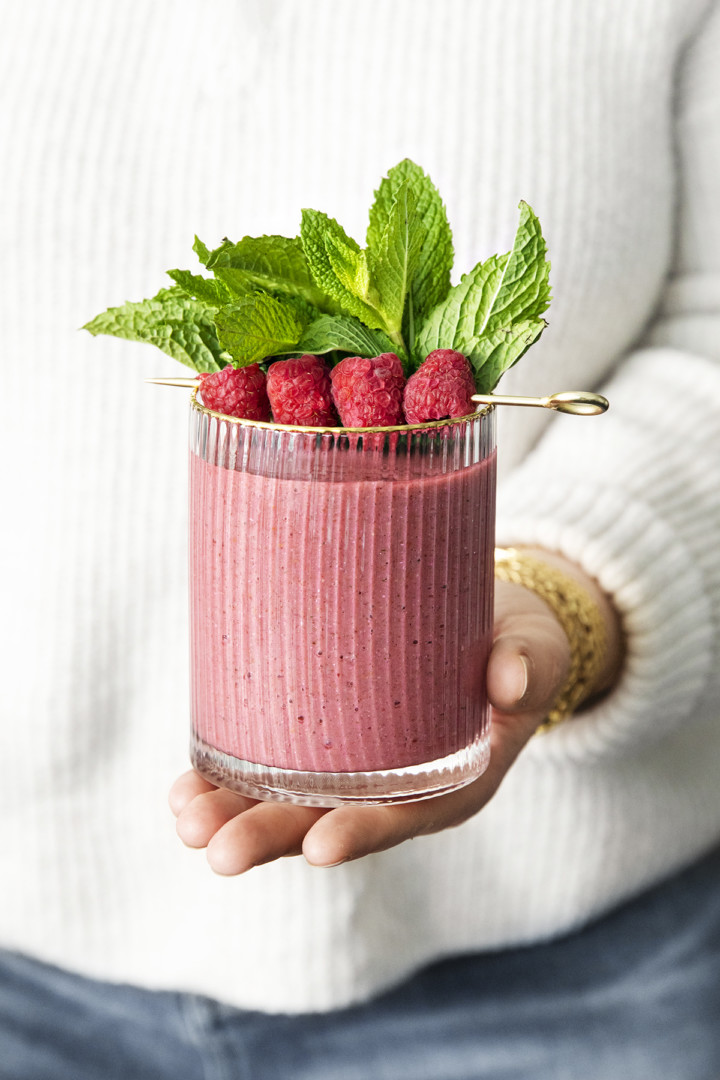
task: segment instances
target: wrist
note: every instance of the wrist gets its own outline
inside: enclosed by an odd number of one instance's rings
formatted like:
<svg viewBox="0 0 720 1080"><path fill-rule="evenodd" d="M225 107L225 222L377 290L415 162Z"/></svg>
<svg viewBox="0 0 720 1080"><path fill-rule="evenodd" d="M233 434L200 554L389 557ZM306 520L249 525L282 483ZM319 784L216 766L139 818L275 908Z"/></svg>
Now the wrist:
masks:
<svg viewBox="0 0 720 1080"><path fill-rule="evenodd" d="M605 634L605 646L603 662L599 670L594 689L595 694L604 692L612 688L616 683L621 670L624 651L622 621L611 597L604 591L595 578L591 576L578 564L555 552L541 548L513 545L516 550L521 551L560 571L578 583L595 603L602 617Z"/></svg>

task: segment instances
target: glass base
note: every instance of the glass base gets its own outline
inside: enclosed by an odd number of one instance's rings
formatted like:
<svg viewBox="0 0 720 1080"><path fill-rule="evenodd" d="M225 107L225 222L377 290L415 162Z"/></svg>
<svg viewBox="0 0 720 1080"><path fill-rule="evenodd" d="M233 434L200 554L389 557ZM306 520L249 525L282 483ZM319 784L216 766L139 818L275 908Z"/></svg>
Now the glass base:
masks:
<svg viewBox="0 0 720 1080"><path fill-rule="evenodd" d="M483 735L466 748L442 759L393 770L343 773L300 771L273 767L246 761L227 754L209 745L193 731L190 749L191 762L196 771L212 783L253 799L289 802L302 805L332 807L346 804L367 805L417 801L450 792L469 783L486 770L490 755L488 734Z"/></svg>

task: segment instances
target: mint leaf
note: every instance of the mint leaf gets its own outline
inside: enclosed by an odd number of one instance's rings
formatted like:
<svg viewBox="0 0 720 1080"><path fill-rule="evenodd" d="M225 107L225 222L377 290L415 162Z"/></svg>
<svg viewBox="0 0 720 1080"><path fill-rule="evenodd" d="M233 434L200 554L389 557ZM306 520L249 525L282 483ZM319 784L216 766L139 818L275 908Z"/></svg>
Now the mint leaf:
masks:
<svg viewBox="0 0 720 1080"><path fill-rule="evenodd" d="M223 354L211 314L206 305L188 297L178 287L162 290L153 298L109 309L82 327L94 335L105 334L131 340L153 344L175 359L199 372L215 372L227 363L227 355Z"/></svg>
<svg viewBox="0 0 720 1080"><path fill-rule="evenodd" d="M235 301L253 294L259 290L259 286L250 278L241 271L233 269L217 268L212 270L217 280L227 289Z"/></svg>
<svg viewBox="0 0 720 1080"><path fill-rule="evenodd" d="M542 333L547 325L545 319L537 318L514 323L510 327L497 329L483 337L481 344L482 348L480 363L477 358L477 352L468 357L475 371L475 380L478 393L490 393L494 390L502 375L519 360Z"/></svg>
<svg viewBox="0 0 720 1080"><path fill-rule="evenodd" d="M318 309L300 297L290 296L281 296L277 298L288 308L294 311L304 328L319 316Z"/></svg>
<svg viewBox="0 0 720 1080"><path fill-rule="evenodd" d="M286 303L267 294L257 292L236 303L221 308L214 318L220 343L230 354L236 366L241 367L260 361L269 356L287 353L296 349L306 325L307 320L294 304Z"/></svg>
<svg viewBox="0 0 720 1080"><path fill-rule="evenodd" d="M407 294L415 274L421 250L427 234L426 227L417 215L417 201L408 183L404 182L398 189L392 201L382 235L369 246L368 257L373 285L379 294L378 307L390 332L400 335Z"/></svg>
<svg viewBox="0 0 720 1080"><path fill-rule="evenodd" d="M548 308L551 294L549 283L550 264L547 258L547 248L538 219L528 204L522 200L520 204L520 218L512 249L508 257L501 284L490 308L484 318L483 331L491 332L521 319L537 318Z"/></svg>
<svg viewBox="0 0 720 1080"><path fill-rule="evenodd" d="M453 348L467 355L475 372L478 390L483 393L492 390L505 370L512 366L541 334L547 324L541 316L548 306L550 298L549 273L550 265L546 257L546 246L537 217L527 203L521 202L519 223L511 253L500 256L493 256L473 269L430 314L422 327L415 344L415 358L418 363L435 348Z"/></svg>
<svg viewBox="0 0 720 1080"><path fill-rule="evenodd" d="M210 254L207 266L221 280L238 295L244 295L253 288L259 287L268 292L299 297L320 310L336 311L336 307L325 293L315 285L300 239L272 235L257 237L246 237L236 244L227 240Z"/></svg>
<svg viewBox="0 0 720 1080"><path fill-rule="evenodd" d="M202 302L212 308L217 309L233 301L233 292L221 281L207 278L182 270L168 270L168 274L184 292L188 296Z"/></svg>
<svg viewBox="0 0 720 1080"><path fill-rule="evenodd" d="M416 358L420 363L427 354L437 348L454 348L468 355L479 339L483 329L483 322L501 286L509 254L492 256L483 263L479 263L470 273L463 275L459 284L452 288L445 300L435 307L423 324L416 341Z"/></svg>
<svg viewBox="0 0 720 1080"><path fill-rule="evenodd" d="M342 312L360 319L369 327L375 329L385 329L384 321L376 307L378 297L371 284L367 256L355 241L347 235L337 221L320 212L307 209L302 211L301 238L304 251L314 280L319 289L336 301Z"/></svg>
<svg viewBox="0 0 720 1080"><path fill-rule="evenodd" d="M453 262L453 249L452 236L445 208L436 187L422 169L409 159L405 159L389 171L377 190L374 203L371 208L367 236L367 245L372 250L378 249L392 211L393 203L401 186L407 184L415 202L414 213L424 226L425 236L410 285L408 306L414 322L420 323L434 307L444 299L450 288L450 274ZM408 347L412 349L412 341L408 339ZM412 327L407 331L412 338Z"/></svg>
<svg viewBox="0 0 720 1080"><path fill-rule="evenodd" d="M203 242L195 235L192 249L198 257L199 260L206 269L211 254L209 250Z"/></svg>
<svg viewBox="0 0 720 1080"><path fill-rule="evenodd" d="M358 320L348 316L337 316L321 315L307 327L297 347L300 351L320 355L336 350L364 357L374 357L386 352L396 352L396 346L381 331L369 329Z"/></svg>

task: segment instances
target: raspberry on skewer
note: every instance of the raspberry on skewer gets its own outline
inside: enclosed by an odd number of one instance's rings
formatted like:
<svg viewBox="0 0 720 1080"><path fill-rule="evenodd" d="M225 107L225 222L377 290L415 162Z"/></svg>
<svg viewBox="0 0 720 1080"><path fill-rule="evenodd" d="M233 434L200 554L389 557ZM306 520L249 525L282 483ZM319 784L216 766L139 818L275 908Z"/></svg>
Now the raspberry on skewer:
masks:
<svg viewBox="0 0 720 1080"><path fill-rule="evenodd" d="M204 373L200 375L200 392L204 406L227 415L247 419L267 421L271 419L270 408L266 386L266 376L257 363L237 369L229 364L220 371L209 374Z"/></svg>
<svg viewBox="0 0 720 1080"><path fill-rule="evenodd" d="M270 365L267 377L267 391L275 422L317 427L336 426L339 420L332 399L329 367L315 355L305 354L298 358L276 361Z"/></svg>
<svg viewBox="0 0 720 1080"><path fill-rule="evenodd" d="M403 424L402 394L405 381L401 363L396 354L388 353L372 358L348 357L341 361L330 373L333 399L344 427L383 427Z"/></svg>
<svg viewBox="0 0 720 1080"><path fill-rule="evenodd" d="M476 410L471 398L476 391L474 378L469 362L463 354L450 349L437 349L430 353L418 370L408 379L404 394L404 409L407 422L411 424L421 423L425 421L466 416Z"/></svg>

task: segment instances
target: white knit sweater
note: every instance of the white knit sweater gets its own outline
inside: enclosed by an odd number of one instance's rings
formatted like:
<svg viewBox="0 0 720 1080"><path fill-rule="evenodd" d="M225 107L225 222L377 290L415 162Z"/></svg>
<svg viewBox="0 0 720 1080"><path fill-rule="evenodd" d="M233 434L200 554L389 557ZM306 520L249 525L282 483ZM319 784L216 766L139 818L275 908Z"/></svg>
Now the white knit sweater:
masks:
<svg viewBox="0 0 720 1080"><path fill-rule="evenodd" d="M2 697L0 735L0 942L98 977L208 993L230 1003L273 1011L325 1010L367 997L435 957L541 940L570 930L691 860L720 837L720 212L720 4L706 0L174 0L6 2L2 20L1 346L4 390ZM387 168L406 155L426 168L445 197L455 236L457 274L511 243L519 198L529 200L543 223L553 263L550 328L502 386L517 393L598 387L611 398L611 413L595 421L508 410L501 416L500 540L538 543L564 552L598 577L624 615L628 653L620 684L604 703L529 745L489 808L458 829L328 871L289 858L236 879L221 879L176 839L165 791L187 765L186 403L182 392L143 386L146 375L181 373L171 360L149 348L77 333L77 327L108 305L154 294L167 267L193 267L193 232L210 244L259 232L297 233L301 206L327 210L361 241L373 188Z"/></svg>

